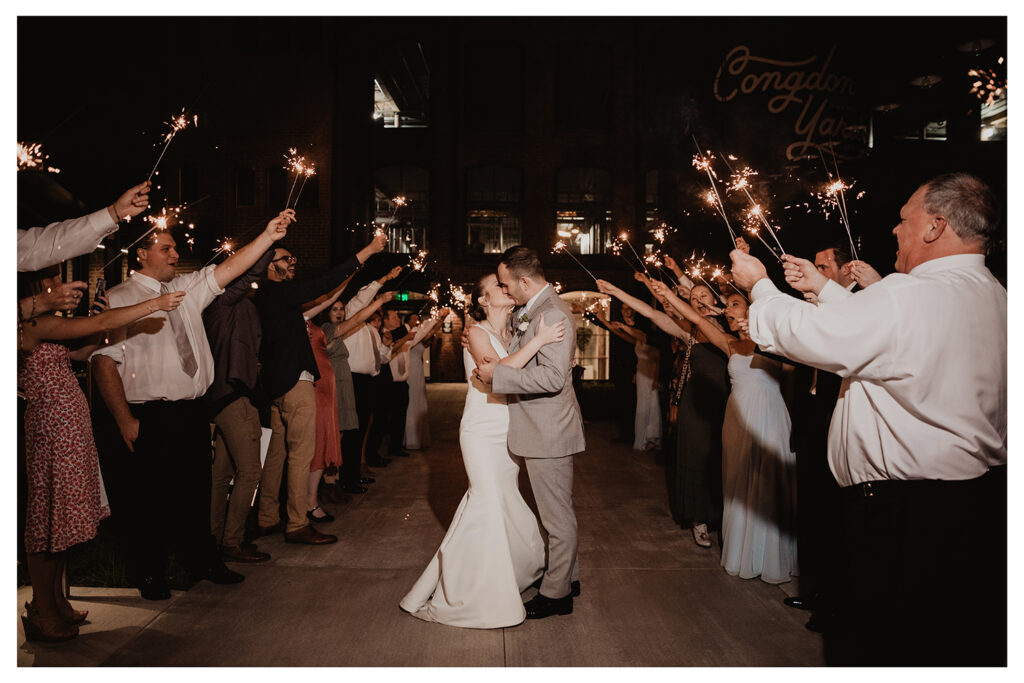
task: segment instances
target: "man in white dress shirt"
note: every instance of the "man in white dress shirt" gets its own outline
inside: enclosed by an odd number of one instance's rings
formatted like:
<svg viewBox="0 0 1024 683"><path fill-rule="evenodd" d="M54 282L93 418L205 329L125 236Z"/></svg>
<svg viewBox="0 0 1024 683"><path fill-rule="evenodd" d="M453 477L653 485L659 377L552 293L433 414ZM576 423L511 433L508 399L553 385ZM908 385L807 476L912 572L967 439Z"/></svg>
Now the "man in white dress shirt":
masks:
<svg viewBox="0 0 1024 683"><path fill-rule="evenodd" d="M148 181L127 190L111 205L86 216L53 223L46 226L17 231L18 272L35 271L71 258L92 252L103 239L117 230L119 222L138 215L148 208L148 194L152 183Z"/></svg>
<svg viewBox="0 0 1024 683"><path fill-rule="evenodd" d="M175 275L178 258L175 242L169 231L156 232L136 249L140 268L127 280L108 291L110 307L132 305L165 291L188 292L176 314L155 314L109 333L106 344L94 353L92 360L97 387L120 432L121 446L104 448L101 461L114 516L118 519L135 567L136 580L144 599L160 600L171 597L165 578L168 541L174 541L180 562L197 577L220 583L237 583L245 577L227 569L220 558L210 528L211 457L209 420L200 401L214 379L213 359L202 318L203 310L237 277L245 272L285 234L295 212L287 210L271 221L261 235L220 264L189 273Z"/></svg>
<svg viewBox="0 0 1024 683"><path fill-rule="evenodd" d="M829 280L810 287L797 264L787 262L787 280L799 289L820 286L818 307L783 294L770 282L760 261L738 251L732 252L734 280L752 294L748 333L761 347L844 377L829 436L829 464L842 488L853 614L853 663L891 665L1006 665L1006 641L1006 291L984 264L985 249L995 232L997 217L993 193L983 182L967 174L947 174L922 185L905 204L893 232L898 241L896 272L853 295Z"/></svg>
<svg viewBox="0 0 1024 683"><path fill-rule="evenodd" d="M105 237L117 230L120 221L139 215L148 208L148 194L151 186L148 181L127 190L111 205L88 215L25 230L17 230L18 272L37 271L75 257L92 252ZM83 280L64 283L45 292L19 301L19 314L24 321L51 311L73 309L77 307L82 296L88 285Z"/></svg>

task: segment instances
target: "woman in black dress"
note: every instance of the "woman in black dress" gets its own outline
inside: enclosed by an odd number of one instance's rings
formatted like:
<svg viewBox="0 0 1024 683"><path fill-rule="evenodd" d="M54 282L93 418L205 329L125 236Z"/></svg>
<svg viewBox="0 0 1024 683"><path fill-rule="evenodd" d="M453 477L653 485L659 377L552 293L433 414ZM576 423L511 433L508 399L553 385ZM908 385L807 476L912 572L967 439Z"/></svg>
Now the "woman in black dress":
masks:
<svg viewBox="0 0 1024 683"><path fill-rule="evenodd" d="M677 439L676 458L666 458L666 473L670 507L673 517L681 526L690 528L695 542L702 547L711 547L710 532L720 525L722 506L721 483L721 430L730 386L725 355L689 323L675 319L603 280L597 280L599 291L620 299L668 334L677 337L684 343L680 353L684 355L680 373L673 383L674 395L678 400L676 427ZM702 315L711 316L717 313L714 295L705 285L696 285L690 292L691 305Z"/></svg>

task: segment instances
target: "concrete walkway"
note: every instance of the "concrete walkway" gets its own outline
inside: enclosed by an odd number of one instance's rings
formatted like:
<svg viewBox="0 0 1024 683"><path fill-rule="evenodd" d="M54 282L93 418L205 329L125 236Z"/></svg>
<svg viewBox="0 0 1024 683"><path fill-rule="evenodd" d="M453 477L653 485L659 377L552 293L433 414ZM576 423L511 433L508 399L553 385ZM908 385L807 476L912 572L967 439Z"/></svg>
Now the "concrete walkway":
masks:
<svg viewBox="0 0 1024 683"><path fill-rule="evenodd" d="M699 549L668 515L662 469L653 463L653 456L610 443L611 423L587 424L588 451L576 460L575 500L579 523L582 596L575 601L574 613L498 630L469 630L422 622L399 611L398 603L436 549L467 485L457 440L465 384L428 385L433 446L378 471L368 493L339 506L324 505L338 518L321 529L339 536L338 544L322 547L287 545L281 537L259 539L260 548L273 554L270 563L232 566L247 576L236 586L217 586L205 581L163 603L144 602L133 589L74 588L71 600L91 614L78 639L61 645L26 644L19 620L18 664L25 666L782 666L824 665L821 637L804 629L806 614L784 607L781 599L797 590L793 584L776 586L729 576L720 568L718 551ZM31 594L26 588L18 591L18 608Z"/></svg>

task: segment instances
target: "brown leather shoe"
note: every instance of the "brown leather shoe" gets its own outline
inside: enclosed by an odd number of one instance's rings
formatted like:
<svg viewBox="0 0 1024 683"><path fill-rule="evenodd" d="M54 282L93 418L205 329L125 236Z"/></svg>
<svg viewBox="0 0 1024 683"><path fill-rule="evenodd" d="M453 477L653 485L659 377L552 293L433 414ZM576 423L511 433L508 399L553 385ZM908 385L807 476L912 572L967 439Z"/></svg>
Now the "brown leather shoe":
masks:
<svg viewBox="0 0 1024 683"><path fill-rule="evenodd" d="M255 563L268 561L271 557L269 553L259 551L255 545L249 544L237 546L223 546L220 551L221 560L233 562Z"/></svg>
<svg viewBox="0 0 1024 683"><path fill-rule="evenodd" d="M269 527L257 526L254 538L257 537L275 534L284 532L285 528L285 522L282 520Z"/></svg>
<svg viewBox="0 0 1024 683"><path fill-rule="evenodd" d="M324 534L314 529L311 525L307 525L294 532L287 532L284 534L286 543L297 543L313 545L318 545L334 543L338 540L337 536L330 534Z"/></svg>

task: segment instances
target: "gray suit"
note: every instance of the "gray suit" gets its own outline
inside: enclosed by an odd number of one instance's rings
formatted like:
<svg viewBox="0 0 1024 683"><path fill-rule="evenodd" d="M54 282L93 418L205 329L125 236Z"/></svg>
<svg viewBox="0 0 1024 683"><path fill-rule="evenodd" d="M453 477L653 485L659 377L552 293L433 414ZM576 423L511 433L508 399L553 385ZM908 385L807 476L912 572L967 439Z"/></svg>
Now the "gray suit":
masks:
<svg viewBox="0 0 1024 683"><path fill-rule="evenodd" d="M508 444L511 453L524 459L543 526L548 534L548 564L540 591L547 598L560 598L569 594L571 581L578 579L577 543L577 525L572 501L573 455L585 449L582 419L571 381L571 365L576 346L575 321L570 309L549 287L535 302L527 314L527 328L521 334L516 330L510 349L513 353L534 337L542 314L546 325L565 319L567 329L565 338L560 342L546 345L520 369L499 365L495 366L492 381L493 392L509 395L509 423ZM514 328L521 314L513 313Z"/></svg>

